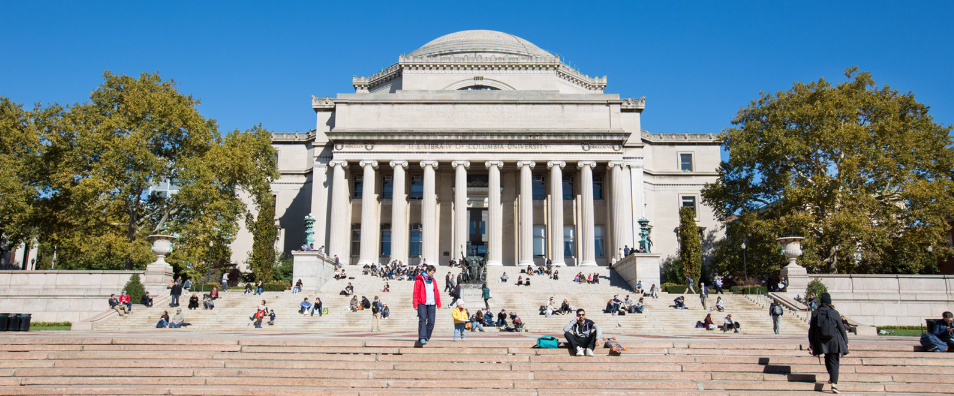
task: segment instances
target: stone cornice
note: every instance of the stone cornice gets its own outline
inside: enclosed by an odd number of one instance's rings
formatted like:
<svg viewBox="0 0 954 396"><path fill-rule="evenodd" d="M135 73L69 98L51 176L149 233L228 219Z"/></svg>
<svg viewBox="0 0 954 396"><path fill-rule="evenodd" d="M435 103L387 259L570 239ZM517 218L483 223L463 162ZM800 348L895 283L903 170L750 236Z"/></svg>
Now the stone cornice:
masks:
<svg viewBox="0 0 954 396"><path fill-rule="evenodd" d="M508 131L504 130L483 131L465 130L456 131L443 129L431 131L413 130L409 131L397 130L338 130L326 133L330 141L405 141L428 140L474 140L497 141L570 141L579 140L597 142L620 142L629 138L630 133L620 130L578 130L556 131L552 129L540 130L528 130L524 129Z"/></svg>
<svg viewBox="0 0 954 396"><path fill-rule="evenodd" d="M335 103L334 99L327 97L323 98L319 98L313 95L312 96L312 104L313 108L316 112L319 111L334 111Z"/></svg>
<svg viewBox="0 0 954 396"><path fill-rule="evenodd" d="M718 135L714 134L690 134L686 133L680 134L668 134L662 133L654 134L644 130L640 132L642 140L653 143L661 142L670 143L693 143L718 144Z"/></svg>
<svg viewBox="0 0 954 396"><path fill-rule="evenodd" d="M463 55L429 56L424 57L400 55L397 63L393 64L384 70L369 77L361 77L353 76L353 84L356 93L369 93L379 86L399 77L406 73L449 72L478 72L485 71L489 72L528 73L553 73L558 77L574 85L595 93L603 93L607 85L607 77L591 77L582 73L563 63L558 55L550 57L533 57L513 55Z"/></svg>
<svg viewBox="0 0 954 396"><path fill-rule="evenodd" d="M633 99L628 97L622 101L621 106L621 110L625 112L639 111L640 112L645 109L645 96L637 99Z"/></svg>
<svg viewBox="0 0 954 396"><path fill-rule="evenodd" d="M305 133L295 132L278 132L272 133L272 142L300 142L313 141L316 136L316 132L314 129Z"/></svg>

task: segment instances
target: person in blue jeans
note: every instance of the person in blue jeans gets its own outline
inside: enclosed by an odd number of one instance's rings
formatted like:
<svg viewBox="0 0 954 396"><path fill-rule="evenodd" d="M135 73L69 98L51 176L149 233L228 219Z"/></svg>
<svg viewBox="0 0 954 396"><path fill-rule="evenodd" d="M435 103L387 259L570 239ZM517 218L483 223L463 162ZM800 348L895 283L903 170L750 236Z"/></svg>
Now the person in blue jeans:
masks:
<svg viewBox="0 0 954 396"><path fill-rule="evenodd" d="M932 334L942 341L947 344L949 351L954 345L954 330L954 314L951 312L944 312L942 315L942 320L935 322L934 329L932 329Z"/></svg>
<svg viewBox="0 0 954 396"><path fill-rule="evenodd" d="M431 337L435 323L436 309L440 309L441 305L440 300L440 290L434 277L437 269L432 265L427 265L424 272L416 277L412 297L412 305L417 312L419 321L418 328L418 339L421 345L425 345Z"/></svg>
<svg viewBox="0 0 954 396"><path fill-rule="evenodd" d="M177 311L175 315L174 315L169 323L169 327L172 328L180 328L184 322L184 316L182 312L181 308L177 308Z"/></svg>
<svg viewBox="0 0 954 396"><path fill-rule="evenodd" d="M263 293L263 282L258 280L255 291L253 295L259 295Z"/></svg>

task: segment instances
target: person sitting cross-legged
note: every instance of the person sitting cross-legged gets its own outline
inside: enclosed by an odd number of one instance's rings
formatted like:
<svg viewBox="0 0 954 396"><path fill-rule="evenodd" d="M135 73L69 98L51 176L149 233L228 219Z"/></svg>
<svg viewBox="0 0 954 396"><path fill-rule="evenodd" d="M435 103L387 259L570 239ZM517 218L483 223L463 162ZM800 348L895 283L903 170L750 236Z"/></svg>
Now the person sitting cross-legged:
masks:
<svg viewBox="0 0 954 396"><path fill-rule="evenodd" d="M184 322L184 316L182 312L181 308L177 308L176 314L173 316L169 323L169 328L178 328L182 326Z"/></svg>
<svg viewBox="0 0 954 396"><path fill-rule="evenodd" d="M127 313L126 307L123 303L122 305L113 293L108 301L110 308L116 310L121 318L125 313Z"/></svg>
<svg viewBox="0 0 954 396"><path fill-rule="evenodd" d="M501 328L507 326L507 314L505 309L503 309L498 313L497 318L497 320L496 327Z"/></svg>
<svg viewBox="0 0 954 396"><path fill-rule="evenodd" d="M635 311L632 313L643 313L643 312L645 308L644 298L640 297L637 303L632 306L633 311Z"/></svg>
<svg viewBox="0 0 954 396"><path fill-rule="evenodd" d="M309 302L307 297L305 297L303 301L300 304L299 314L304 314L308 312L312 308L312 304Z"/></svg>
<svg viewBox="0 0 954 396"><path fill-rule="evenodd" d="M152 307L153 305L153 297L148 293L150 292L146 292L141 298L140 300L140 304L145 306L148 307Z"/></svg>
<svg viewBox="0 0 954 396"><path fill-rule="evenodd" d="M719 312L724 312L725 310L725 304L723 300L722 301L721 296L716 298L718 299L717 300L715 305L715 309Z"/></svg>
<svg viewBox="0 0 954 396"><path fill-rule="evenodd" d="M576 320L570 322L564 328L564 336L571 350L575 350L576 356L594 356L593 350L595 347L597 339L601 338L602 332L601 327L585 317L585 310L581 308L576 310Z"/></svg>
<svg viewBox="0 0 954 396"><path fill-rule="evenodd" d="M675 308L678 309L686 309L685 301L684 296L678 296L675 300L674 298Z"/></svg>

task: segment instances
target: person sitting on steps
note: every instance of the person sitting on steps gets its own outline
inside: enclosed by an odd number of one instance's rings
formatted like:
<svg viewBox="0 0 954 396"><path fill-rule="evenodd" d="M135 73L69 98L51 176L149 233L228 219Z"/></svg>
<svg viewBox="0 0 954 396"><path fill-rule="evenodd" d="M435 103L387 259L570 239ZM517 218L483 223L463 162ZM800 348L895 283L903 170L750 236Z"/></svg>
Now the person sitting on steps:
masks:
<svg viewBox="0 0 954 396"><path fill-rule="evenodd" d="M723 300L722 301L721 296L718 296L715 305L715 309L719 312L724 312L725 310L725 304Z"/></svg>
<svg viewBox="0 0 954 396"><path fill-rule="evenodd" d="M253 289L251 283L249 282L247 282L245 286L245 290L243 294L249 294L253 293Z"/></svg>
<svg viewBox="0 0 954 396"><path fill-rule="evenodd" d="M735 334L736 333L740 332L738 330L740 326L738 322L734 322L731 314L728 314L725 319L723 327L723 332L727 332L730 328L734 330Z"/></svg>
<svg viewBox="0 0 954 396"><path fill-rule="evenodd" d="M153 299L149 293L150 292L147 292L141 297L140 304L145 306L148 307L152 307L153 305Z"/></svg>
<svg viewBox="0 0 954 396"><path fill-rule="evenodd" d="M500 278L500 282L505 283L507 282L509 278L506 273L507 272L503 272L503 273Z"/></svg>
<svg viewBox="0 0 954 396"><path fill-rule="evenodd" d="M181 308L177 308L176 314L174 315L169 323L169 328L179 328L183 325L184 321L184 316L182 313Z"/></svg>
<svg viewBox="0 0 954 396"><path fill-rule="evenodd" d="M518 286L522 286L524 284L522 275L521 277L520 275L516 284Z"/></svg>
<svg viewBox="0 0 954 396"><path fill-rule="evenodd" d="M199 300L198 295L194 293L192 297L190 297L188 308L189 309L191 310L196 309L199 307Z"/></svg>
<svg viewBox="0 0 954 396"><path fill-rule="evenodd" d="M507 326L507 314L505 309L501 309L497 316L497 320L496 327L502 328Z"/></svg>
<svg viewBox="0 0 954 396"><path fill-rule="evenodd" d="M305 297L303 301L300 304L300 308L298 312L298 313L303 314L308 312L312 308L312 304L309 302L307 297Z"/></svg>
<svg viewBox="0 0 954 396"><path fill-rule="evenodd" d="M560 310L560 314L567 314L571 313L571 309L568 303L568 299L564 299L561 305Z"/></svg>
<svg viewBox="0 0 954 396"><path fill-rule="evenodd" d="M576 320L570 322L564 328L564 336L570 349L575 351L576 356L594 356L593 349L595 348L596 342L602 335L601 327L585 317L585 310L581 308L576 310Z"/></svg>
<svg viewBox="0 0 954 396"><path fill-rule="evenodd" d="M203 304L203 309L206 309L210 310L214 309L214 303L210 295L204 295Z"/></svg>
<svg viewBox="0 0 954 396"><path fill-rule="evenodd" d="M644 298L640 297L638 301L633 307L634 312L642 314L645 308Z"/></svg>
<svg viewBox="0 0 954 396"><path fill-rule="evenodd" d="M687 309L686 305L685 304L685 300L684 296L679 296L675 299L674 300L676 309Z"/></svg>
<svg viewBox="0 0 954 396"><path fill-rule="evenodd" d="M125 305L121 304L114 294L112 294L108 301L110 308L116 310L120 317L123 317L127 313Z"/></svg>

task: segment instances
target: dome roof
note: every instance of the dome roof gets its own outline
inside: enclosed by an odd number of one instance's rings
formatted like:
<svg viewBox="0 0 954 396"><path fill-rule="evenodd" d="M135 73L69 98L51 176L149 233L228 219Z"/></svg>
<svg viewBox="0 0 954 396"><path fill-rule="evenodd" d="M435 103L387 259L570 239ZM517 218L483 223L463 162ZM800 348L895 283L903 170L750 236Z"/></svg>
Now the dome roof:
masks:
<svg viewBox="0 0 954 396"><path fill-rule="evenodd" d="M452 54L469 53L488 53L518 55L537 57L550 57L554 56L526 40L511 34L488 30L469 30L449 34L435 39L407 55L418 56L427 57Z"/></svg>

